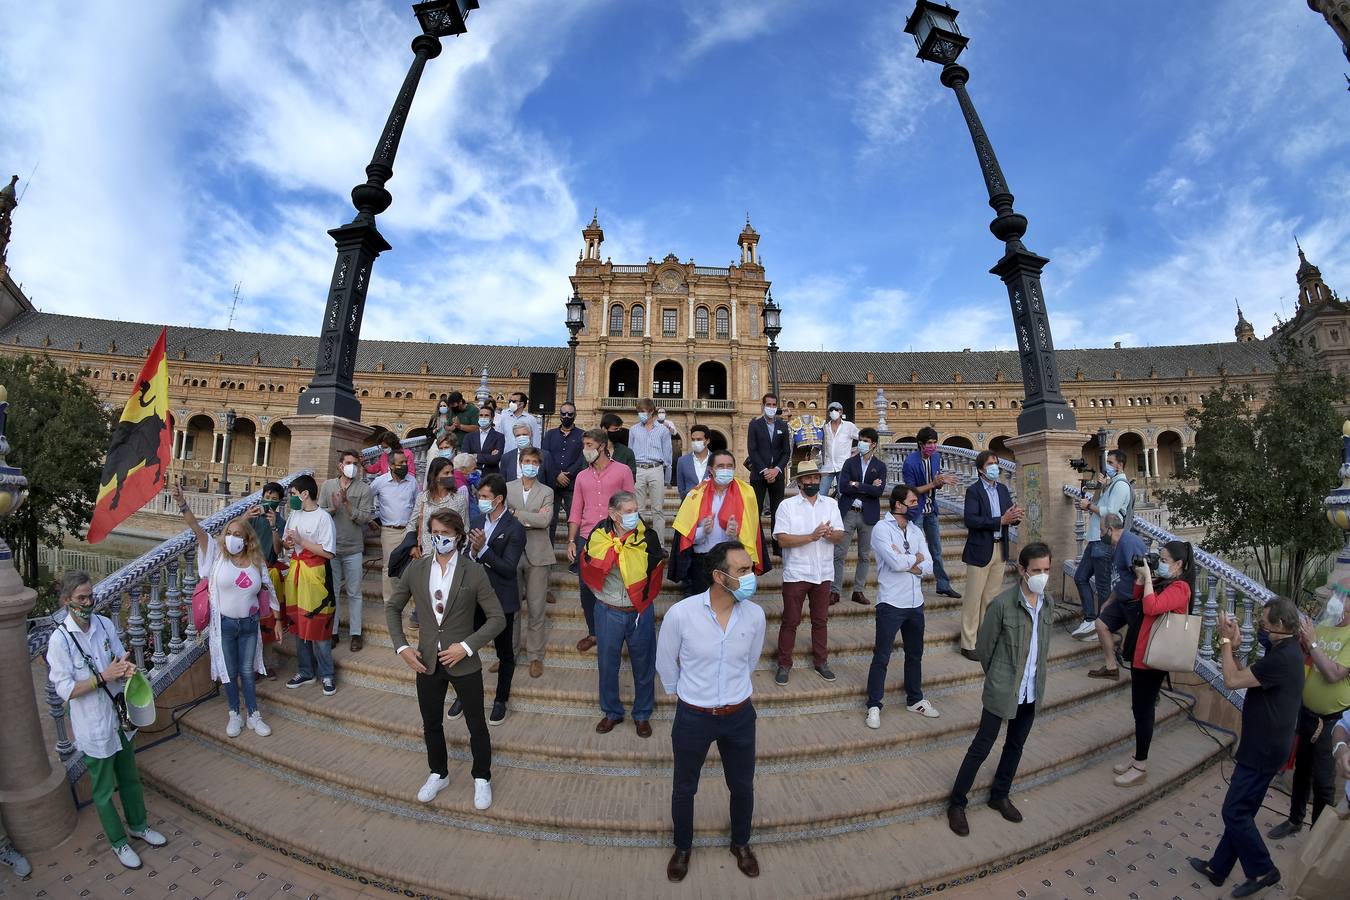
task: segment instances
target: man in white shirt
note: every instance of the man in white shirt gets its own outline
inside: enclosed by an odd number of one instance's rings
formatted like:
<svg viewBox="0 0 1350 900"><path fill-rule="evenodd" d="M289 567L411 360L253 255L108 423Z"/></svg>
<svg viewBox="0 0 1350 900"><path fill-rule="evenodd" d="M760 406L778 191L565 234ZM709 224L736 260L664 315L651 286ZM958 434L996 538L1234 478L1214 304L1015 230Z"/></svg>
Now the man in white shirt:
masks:
<svg viewBox="0 0 1350 900"><path fill-rule="evenodd" d="M844 463L854 452L854 447L859 437L859 430L856 425L845 418L842 403L838 401L832 401L828 407L828 421L823 428L824 440L822 447L820 468L822 473L821 493L826 496L831 496L838 474Z"/></svg>
<svg viewBox="0 0 1350 900"><path fill-rule="evenodd" d="M834 500L820 495L821 474L814 460L804 460L798 464L795 478L800 494L782 500L775 516L774 537L783 554L782 590L784 605L778 640L777 666L775 681L779 686L788 684L797 629L800 624L803 602L809 603L813 668L825 681L834 681L836 677L828 665L827 623L834 564L834 546L846 537L838 506Z"/></svg>
<svg viewBox="0 0 1350 900"><path fill-rule="evenodd" d="M878 567L878 598L876 606L875 644L867 684L867 727L880 728L880 716L888 666L897 633L901 635L904 647L904 679L907 709L934 719L940 714L924 697L921 685L925 621L922 578L933 575L933 561L920 523L920 496L912 486L901 483L890 492L890 510L872 530L870 540Z"/></svg>
<svg viewBox="0 0 1350 900"><path fill-rule="evenodd" d="M676 485L679 498L682 502L687 494L705 479L710 453L708 446L709 432L707 426L696 424L690 428L690 451L679 458L676 465Z"/></svg>
<svg viewBox="0 0 1350 900"><path fill-rule="evenodd" d="M530 425L531 446L542 446L542 429L539 420L528 411L528 399L525 393L517 391L510 394L507 409L501 412L494 423L496 428L503 435L508 449L513 445L514 426L523 423Z"/></svg>
<svg viewBox="0 0 1350 900"><path fill-rule="evenodd" d="M404 541L410 526L415 533L417 524L411 521L419 490L418 482L408 471L406 460L400 455L390 461L391 470L375 478L370 487L375 503L375 515L379 522L383 563L382 570L382 599L387 603L391 595L394 581L388 574L389 555Z"/></svg>
<svg viewBox="0 0 1350 900"><path fill-rule="evenodd" d="M706 558L713 582L708 591L680 600L664 615L658 639L656 667L666 692L679 698L671 734L674 759L672 810L675 849L666 869L669 881L679 882L687 875L693 840L693 806L701 771L710 745L716 741L730 795L731 850L741 871L749 877L759 876L759 864L749 845L753 807L753 781L755 758L755 712L751 702L752 676L762 650L766 628L765 612L751 600L757 587L752 557L740 543L726 540L712 548Z"/></svg>

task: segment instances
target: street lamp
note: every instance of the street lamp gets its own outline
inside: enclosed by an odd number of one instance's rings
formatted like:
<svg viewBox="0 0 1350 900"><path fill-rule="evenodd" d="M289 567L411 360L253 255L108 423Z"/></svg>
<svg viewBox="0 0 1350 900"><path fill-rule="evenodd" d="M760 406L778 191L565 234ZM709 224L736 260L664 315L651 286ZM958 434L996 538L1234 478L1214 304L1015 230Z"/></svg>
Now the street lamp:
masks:
<svg viewBox="0 0 1350 900"><path fill-rule="evenodd" d="M384 185L393 176L393 165L412 102L426 62L441 54L441 38L465 33L468 13L479 6L478 0L431 0L413 5L413 11L424 32L412 40L414 57L366 171L368 181L353 188L351 195L357 214L351 222L328 232L338 249L316 355L313 379L299 397L298 412L303 415L329 415L359 422L361 409L353 383L361 323L374 260L391 247L376 228L375 217L390 206L393 198Z"/></svg>
<svg viewBox="0 0 1350 900"><path fill-rule="evenodd" d="M237 413L231 408L225 415L225 436L223 444L222 473L217 492L221 496L229 496L231 492L228 480L228 468L232 436L237 420Z"/></svg>
<svg viewBox="0 0 1350 900"><path fill-rule="evenodd" d="M579 343L578 335L585 325L585 303L574 285L574 293L566 303L566 325L570 333L568 344L570 351L570 360L568 372L567 391L567 403L575 403L576 359L577 348Z"/></svg>
<svg viewBox="0 0 1350 900"><path fill-rule="evenodd" d="M1007 287L1018 345L1025 395L1017 422L1019 435L1044 430L1075 430L1076 417L1062 396L1047 310L1040 281L1041 270L1050 261L1029 251L1020 240L1027 230L1027 218L1013 210L1014 195L1010 191L991 144L965 87L970 72L955 62L969 40L956 27L957 10L926 0L919 0L904 29L915 38L919 58L942 65L941 83L954 91L969 129L988 192L990 205L997 213L990 225L991 232L1005 243L1005 255L990 271L1000 277Z"/></svg>
<svg viewBox="0 0 1350 900"><path fill-rule="evenodd" d="M776 362L776 357L778 349L776 338L781 332L781 309L772 298L771 291L767 291L762 312L763 322L763 331L769 340L770 370L770 379L775 396L779 395L779 386Z"/></svg>

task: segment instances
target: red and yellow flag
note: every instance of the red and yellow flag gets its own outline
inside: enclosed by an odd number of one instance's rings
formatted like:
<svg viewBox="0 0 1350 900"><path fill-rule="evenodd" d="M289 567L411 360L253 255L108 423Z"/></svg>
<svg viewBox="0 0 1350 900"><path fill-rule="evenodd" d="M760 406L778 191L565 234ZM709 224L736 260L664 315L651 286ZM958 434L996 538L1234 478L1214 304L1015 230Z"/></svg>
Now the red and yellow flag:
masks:
<svg viewBox="0 0 1350 900"><path fill-rule="evenodd" d="M581 560L580 573L586 585L597 594L601 592L610 571L617 565L626 592L636 611L641 615L660 592L664 574L664 554L657 545L648 546L648 532L644 523L640 522L634 532L630 532L624 541L607 529L605 520L595 527L588 540Z"/></svg>
<svg viewBox="0 0 1350 900"><path fill-rule="evenodd" d="M718 524L725 531L733 515L738 523L736 533L727 535L732 539L739 541L750 555L757 575L767 571L757 502L752 487L737 477L728 488L718 514ZM715 488L711 479L705 479L687 494L680 506L673 524L680 550L687 551L695 544L699 523L711 514Z"/></svg>
<svg viewBox="0 0 1350 900"><path fill-rule="evenodd" d="M92 544L100 542L115 527L140 509L164 487L171 454L172 420L168 404L169 380L166 355L166 329L164 329L139 374L134 392L127 402L116 426L105 459L94 513L86 540Z"/></svg>

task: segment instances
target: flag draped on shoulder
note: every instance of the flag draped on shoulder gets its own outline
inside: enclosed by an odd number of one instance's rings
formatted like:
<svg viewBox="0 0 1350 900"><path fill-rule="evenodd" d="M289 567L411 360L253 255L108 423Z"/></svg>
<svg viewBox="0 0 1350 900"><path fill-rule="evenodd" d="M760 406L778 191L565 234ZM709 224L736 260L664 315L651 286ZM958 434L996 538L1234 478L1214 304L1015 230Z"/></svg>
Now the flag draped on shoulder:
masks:
<svg viewBox="0 0 1350 900"><path fill-rule="evenodd" d="M164 329L136 379L136 388L128 400L114 429L103 467L95 508L87 537L89 543L99 543L115 527L140 509L165 486L167 468L171 457L172 419L168 403L169 380L166 351L167 329Z"/></svg>
<svg viewBox="0 0 1350 900"><path fill-rule="evenodd" d="M609 574L616 564L629 599L638 613L642 613L660 592L664 575L665 554L658 540L649 540L649 532L644 523L639 523L636 530L621 540L614 532L612 520L605 519L591 531L583 552L580 571L585 584L599 595Z"/></svg>
<svg viewBox="0 0 1350 900"><path fill-rule="evenodd" d="M750 555L756 574L763 574L771 568L766 558L758 505L752 487L737 477L729 486L717 514L718 525L725 531L734 516L737 530L727 538L739 541ZM672 562L673 577L683 579L687 571L687 557L696 542L699 523L713 514L713 501L716 488L711 480L706 479L687 494L680 506L673 524L675 535L673 556L679 554L679 563Z"/></svg>

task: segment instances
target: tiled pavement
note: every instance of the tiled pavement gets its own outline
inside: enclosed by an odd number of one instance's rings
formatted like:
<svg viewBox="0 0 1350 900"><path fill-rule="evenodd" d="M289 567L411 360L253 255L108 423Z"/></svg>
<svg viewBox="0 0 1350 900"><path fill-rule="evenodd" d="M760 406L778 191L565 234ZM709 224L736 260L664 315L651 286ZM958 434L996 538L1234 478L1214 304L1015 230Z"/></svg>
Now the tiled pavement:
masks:
<svg viewBox="0 0 1350 900"><path fill-rule="evenodd" d="M224 900L228 898L303 898L344 899L400 896L353 882L272 853L191 814L151 792L147 795L156 827L171 838L168 847L145 849L143 869L131 873L115 861L92 808L82 810L77 833L59 850L33 856L34 873L21 883L6 869L0 869L0 897L101 898L132 897ZM1115 826L966 887L946 892L949 896L1043 900L1084 897L1139 900L1226 897L1240 878L1236 874L1222 890L1198 880L1185 861L1188 855L1208 855L1222 828L1218 814L1225 788L1220 767L1211 767L1200 777ZM1301 835L1271 847L1277 866L1288 871ZM1277 813L1263 808L1258 822L1263 832L1279 820ZM1266 804L1276 810L1286 809L1287 799L1273 789ZM1261 896L1288 897L1281 885Z"/></svg>

